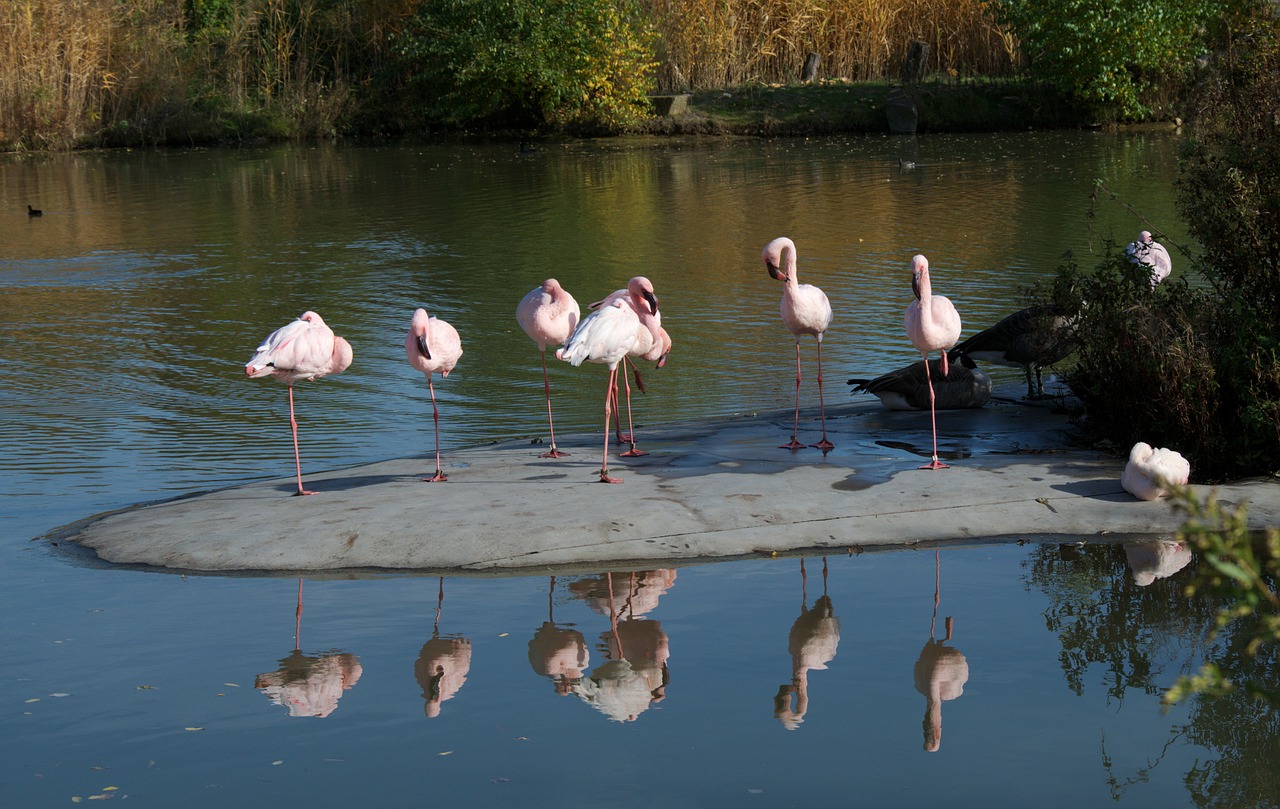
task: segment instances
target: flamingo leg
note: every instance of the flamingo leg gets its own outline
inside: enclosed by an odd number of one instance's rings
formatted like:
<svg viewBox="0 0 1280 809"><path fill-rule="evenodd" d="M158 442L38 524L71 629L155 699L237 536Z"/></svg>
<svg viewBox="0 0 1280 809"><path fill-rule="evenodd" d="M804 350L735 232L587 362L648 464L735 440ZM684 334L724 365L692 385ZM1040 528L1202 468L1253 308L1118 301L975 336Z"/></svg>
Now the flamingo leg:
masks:
<svg viewBox="0 0 1280 809"><path fill-rule="evenodd" d="M435 396L433 383L430 375L428 375L428 381L431 397L433 409L433 419L435 431L435 442L436 468L435 475L430 478L424 478L424 482L444 482L448 480L447 475L442 471L439 444L438 410Z"/></svg>
<svg viewBox="0 0 1280 809"><path fill-rule="evenodd" d="M820 409L822 429L822 436L819 442L810 446L821 449L824 454L835 447L834 443L828 440L825 429L825 407L823 395L823 385L821 335L818 335L817 349L818 353L818 377L817 377L820 401Z"/></svg>
<svg viewBox="0 0 1280 809"><path fill-rule="evenodd" d="M569 453L558 450L555 438L551 399L545 352L545 347L541 352L543 373L544 377L544 389L547 406L550 434L550 447L549 451L538 456L542 458L554 458L567 457Z"/></svg>
<svg viewBox="0 0 1280 809"><path fill-rule="evenodd" d="M797 440L798 424L798 414L800 394L801 378L800 345L798 338L796 344L796 364L797 368L795 392L795 415L793 425L793 434L791 440L788 444L780 445L780 448L785 448L793 450L801 449L806 446Z"/></svg>
<svg viewBox="0 0 1280 809"><path fill-rule="evenodd" d="M610 434L611 408L611 401L613 397L616 383L617 365L610 369L604 407L605 413L604 444L602 463L599 480L606 483L622 483L620 479L610 477L608 473L607 464Z"/></svg>
<svg viewBox="0 0 1280 809"><path fill-rule="evenodd" d="M295 452L295 460L297 479L297 490L293 496L308 495L312 495L316 493L315 491L305 490L302 484L300 457L298 438L298 427L295 416L294 407L293 384L288 385L290 413L290 420L293 444Z"/></svg>
<svg viewBox="0 0 1280 809"><path fill-rule="evenodd" d="M635 442L635 433L632 414L631 403L631 388L627 375L625 366L623 366L620 375L626 391L629 435L626 437L626 441L629 445L629 449L621 454L620 452L620 457L639 457L648 455L648 452L637 449ZM620 429L620 411L619 413L618 423ZM624 357L624 363L627 361Z"/></svg>
<svg viewBox="0 0 1280 809"><path fill-rule="evenodd" d="M616 420L616 429L615 433L618 445L629 444L632 440L632 436L622 434L620 415L622 410L621 401L619 394L619 387L616 377L613 386L611 389L611 397L614 416ZM621 375L625 383L625 372Z"/></svg>
<svg viewBox="0 0 1280 809"><path fill-rule="evenodd" d="M300 650L300 634L301 618L303 610L303 579L299 577L297 600L295 619L295 651Z"/></svg>
<svg viewBox="0 0 1280 809"><path fill-rule="evenodd" d="M937 449L936 410L935 395L930 376L929 371L928 359L926 354L925 361L926 379L928 384L930 395L930 402L931 420L933 436L933 451L931 463L918 467L921 469L927 469L934 470L949 467L938 459Z"/></svg>

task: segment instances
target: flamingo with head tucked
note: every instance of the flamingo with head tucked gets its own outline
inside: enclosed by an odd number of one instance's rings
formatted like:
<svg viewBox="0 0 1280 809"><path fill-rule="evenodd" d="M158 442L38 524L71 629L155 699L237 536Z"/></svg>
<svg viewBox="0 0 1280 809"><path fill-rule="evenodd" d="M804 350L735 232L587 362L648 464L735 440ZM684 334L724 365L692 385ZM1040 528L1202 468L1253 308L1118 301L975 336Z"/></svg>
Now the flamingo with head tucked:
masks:
<svg viewBox="0 0 1280 809"><path fill-rule="evenodd" d="M825 430L825 411L821 355L823 335L831 323L833 312L827 296L819 287L798 282L796 249L793 240L781 236L768 243L761 254L770 277L785 283L780 308L782 320L795 339L796 363L797 368L795 410L792 439L789 443L780 447L795 450L806 446L797 440L801 377L800 340L803 335L810 334L816 338L818 354L818 384L822 430L822 439L812 446L820 449L825 453L836 446L827 438Z"/></svg>
<svg viewBox="0 0 1280 809"><path fill-rule="evenodd" d="M433 477L423 479L428 482L447 482L447 475L442 471L439 444L438 412L432 378L432 373L439 372L445 378L454 368L463 352L459 334L453 326L437 317L431 317L423 308L418 308L413 315L410 329L405 339L405 348L408 361L413 367L426 375L432 400L435 437L436 470Z"/></svg>
<svg viewBox="0 0 1280 809"><path fill-rule="evenodd" d="M563 348L557 350L555 356L576 366L585 361L607 365L609 369L604 406L604 448L599 480L606 483L622 483L620 479L609 477L607 465L611 414L611 401L616 383L618 366L637 344L642 324L635 305L622 297L610 296L613 300L592 312L580 322ZM637 289L637 293L652 314L658 313L658 302L650 284L648 289Z"/></svg>
<svg viewBox="0 0 1280 809"><path fill-rule="evenodd" d="M528 293L518 304L516 317L519 324L540 350L550 434L550 450L539 457L548 458L566 457L570 453L558 451L555 438L550 391L545 352L548 345L562 345L566 342L581 318L580 307L571 294L562 287L556 279L550 278Z"/></svg>
<svg viewBox="0 0 1280 809"><path fill-rule="evenodd" d="M1170 275L1172 269L1171 258L1166 248L1154 239L1150 231L1143 230L1139 235L1138 239L1126 246L1126 253L1132 263L1136 265L1148 268L1150 272L1150 284L1153 289Z"/></svg>
<svg viewBox="0 0 1280 809"><path fill-rule="evenodd" d="M245 366L246 376L251 379L269 376L288 385L289 393L290 421L294 446L297 481L296 495L310 495L316 492L303 489L298 444L298 430L294 408L293 386L295 382L319 378L345 370L352 363L353 355L351 346L345 339L336 336L317 313L308 310L294 321L268 335Z"/></svg>
<svg viewBox="0 0 1280 809"><path fill-rule="evenodd" d="M626 393L629 435L623 436L621 432L621 407L618 395L618 385L616 379L612 395L613 405L618 424L618 442L628 444L629 449L621 453L619 457L639 457L649 454L637 448L631 406L631 391L625 369L630 364L635 375L637 385L643 394L645 388L638 369L633 365L632 358L657 362L657 368L663 367L672 345L670 337L661 325L661 315L656 306L657 299L651 282L646 277L636 276L629 280L627 288L617 290L605 299L588 305L591 310L595 310L621 299L634 310L640 322L636 342L623 361L623 370L619 375ZM651 307L649 300L656 302Z"/></svg>
<svg viewBox="0 0 1280 809"><path fill-rule="evenodd" d="M956 344L961 332L961 320L957 310L948 298L932 294L927 258L919 254L913 257L913 279L912 286L916 299L907 308L905 318L906 331L911 342L924 356L926 382L928 386L933 438L933 449L932 460L920 469L939 469L948 467L939 461L937 453L936 396L929 371L928 356L933 351L941 351L941 370L943 379L947 377L949 368L947 350Z"/></svg>

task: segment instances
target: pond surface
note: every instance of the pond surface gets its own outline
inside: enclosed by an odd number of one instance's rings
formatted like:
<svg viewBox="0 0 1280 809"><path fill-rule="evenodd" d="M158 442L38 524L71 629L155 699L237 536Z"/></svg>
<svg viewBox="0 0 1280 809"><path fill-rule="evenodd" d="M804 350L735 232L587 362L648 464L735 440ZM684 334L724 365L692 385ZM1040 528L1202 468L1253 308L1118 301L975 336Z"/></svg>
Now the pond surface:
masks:
<svg viewBox="0 0 1280 809"><path fill-rule="evenodd" d="M1276 718L1231 701L1160 710L1159 693L1207 654L1208 609L1180 595L1192 564L1156 580L1120 545L989 545L630 571L519 578L251 578L191 576L85 565L30 539L103 510L293 472L284 387L243 378L243 364L262 337L307 309L317 310L356 350L348 372L297 388L304 473L426 452L433 437L426 386L404 361L402 339L416 305L456 325L466 351L456 371L438 383L443 449L546 433L538 352L513 321L517 300L552 275L586 304L642 273L653 280L676 350L636 404L640 424L789 408L794 391L794 347L776 315L781 288L764 273L759 250L777 234L796 239L801 281L824 287L837 313L823 346L829 404L846 402L845 376L881 373L917 358L901 332L914 252L929 255L936 291L955 300L970 333L1023 306L1021 287L1049 278L1068 249L1090 266L1109 235L1122 244L1146 226L1186 243L1171 197L1178 145L1172 135L1055 133L902 139L578 142L522 154L508 145L123 152L7 157L0 164L0 385L0 626L9 652L0 663L0 808L106 798L153 806L409 804L452 798L488 805L552 805L574 800L630 806L795 805L851 797L867 805L1002 804L1254 805L1280 795ZM603 368L551 368L559 433L598 430ZM805 344L804 405L816 404L812 342ZM1131 207L1104 198L1087 220L1095 178ZM430 530L430 499L448 493L424 488L424 530Z"/></svg>

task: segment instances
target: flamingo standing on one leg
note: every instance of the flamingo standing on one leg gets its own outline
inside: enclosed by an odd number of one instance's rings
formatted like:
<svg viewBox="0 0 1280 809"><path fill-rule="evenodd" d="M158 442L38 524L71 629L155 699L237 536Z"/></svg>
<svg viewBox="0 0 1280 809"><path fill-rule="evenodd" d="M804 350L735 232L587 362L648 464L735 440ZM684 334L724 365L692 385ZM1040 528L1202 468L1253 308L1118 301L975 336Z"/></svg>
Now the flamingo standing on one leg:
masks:
<svg viewBox="0 0 1280 809"><path fill-rule="evenodd" d="M430 317L424 309L420 308L414 312L410 329L405 340L406 355L410 364L426 375L432 400L435 437L436 471L433 477L423 479L428 482L447 482L447 475L442 471L439 444L438 411L431 374L439 371L444 378L452 370L463 352L458 332L448 323L436 317Z"/></svg>
<svg viewBox="0 0 1280 809"><path fill-rule="evenodd" d="M546 458L567 457L569 453L559 451L556 444L545 352L548 345L561 345L566 342L581 318L580 308L573 296L562 287L555 278L544 280L542 285L529 292L519 303L516 314L517 322L540 349L550 433L550 450L539 457Z"/></svg>
<svg viewBox="0 0 1280 809"><path fill-rule="evenodd" d="M268 335L245 366L246 376L251 379L269 376L287 384L289 389L290 423L292 431L297 479L297 495L310 495L316 492L303 489L298 442L298 430L294 409L293 387L295 382L342 372L351 364L353 357L352 348L346 340L336 336L317 313L308 310L294 321Z"/></svg>
<svg viewBox="0 0 1280 809"><path fill-rule="evenodd" d="M916 299L907 308L905 318L906 331L911 342L924 356L926 379L928 385L933 439L932 461L920 469L938 469L948 467L939 461L937 451L936 409L936 397L929 373L928 356L931 351L941 351L941 369L944 380L948 374L947 350L956 344L961 332L961 319L955 307L947 297L932 295L927 258L919 254L913 257L913 289Z"/></svg>
<svg viewBox="0 0 1280 809"><path fill-rule="evenodd" d="M671 340L661 323L656 294L650 280L642 276L631 278L626 288L617 290L605 299L588 305L593 311L621 299L635 311L640 323L635 344L624 359L623 371L620 375L626 392L629 434L624 437L621 433L620 405L618 397L618 386L616 381L611 395L618 424L618 442L629 444L629 449L621 453L619 457L639 457L649 454L636 448L631 406L631 393L626 374L626 365L631 364L631 357L649 361L658 361L658 367L662 367L671 348ZM637 385L643 394L645 389L637 369L635 373Z"/></svg>
<svg viewBox="0 0 1280 809"><path fill-rule="evenodd" d="M604 449L599 481L607 483L623 482L608 475L607 463L610 437L611 401L616 380L618 365L635 346L641 326L640 319L631 305L621 298L615 298L612 302L592 312L580 322L564 347L557 350L555 356L576 366L585 361L608 365L609 371L604 404ZM654 313L658 310L657 299L650 293L647 301Z"/></svg>
<svg viewBox="0 0 1280 809"><path fill-rule="evenodd" d="M771 241L763 250L763 259L771 277L785 283L781 304L781 318L794 337L796 345L796 404L792 438L790 443L780 447L794 450L805 447L797 439L801 376L800 353L800 337L810 333L816 337L818 349L818 384L823 437L814 447L826 452L836 446L827 437L825 430L825 406L823 398L823 382L821 356L823 336L833 317L832 309L826 294L816 286L798 283L796 249L793 241L785 236Z"/></svg>

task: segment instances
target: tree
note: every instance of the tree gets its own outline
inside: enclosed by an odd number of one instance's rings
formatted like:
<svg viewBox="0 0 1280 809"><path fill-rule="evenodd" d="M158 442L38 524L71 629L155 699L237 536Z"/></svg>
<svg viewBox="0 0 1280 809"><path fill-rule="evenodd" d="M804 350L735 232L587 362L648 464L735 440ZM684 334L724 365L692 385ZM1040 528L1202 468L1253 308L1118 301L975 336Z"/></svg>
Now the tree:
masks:
<svg viewBox="0 0 1280 809"><path fill-rule="evenodd" d="M400 38L400 54L411 91L427 121L455 125L550 126L581 130L621 128L646 114L655 69L652 26L637 0L434 0L421 5L411 26Z"/></svg>
<svg viewBox="0 0 1280 809"><path fill-rule="evenodd" d="M1164 83L1181 81L1190 71L1194 60L1204 49L1206 35L1221 17L1229 0L995 0L992 6L996 19L1018 38L1020 50L1034 75L1081 99L1103 117L1119 119L1140 119L1151 113L1151 92Z"/></svg>

